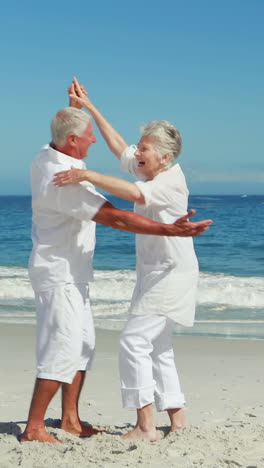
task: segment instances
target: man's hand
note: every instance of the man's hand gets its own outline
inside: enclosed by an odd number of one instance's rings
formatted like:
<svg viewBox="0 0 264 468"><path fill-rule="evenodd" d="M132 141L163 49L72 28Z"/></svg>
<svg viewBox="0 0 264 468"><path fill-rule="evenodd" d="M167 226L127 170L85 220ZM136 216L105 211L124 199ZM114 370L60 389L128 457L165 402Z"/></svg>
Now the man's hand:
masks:
<svg viewBox="0 0 264 468"><path fill-rule="evenodd" d="M188 212L188 214L184 216L179 219L172 225L172 231L175 232L170 235L172 235L182 237L194 237L199 235L206 231L213 222L211 219L195 222L190 222L189 219L190 218L197 212L193 209Z"/></svg>
<svg viewBox="0 0 264 468"><path fill-rule="evenodd" d="M75 91L75 87L74 80L73 80L70 87L68 89L69 101L69 105L70 107L74 107L80 109L83 107L83 104L79 102L79 98L76 93ZM87 94L87 92L84 86L83 85L78 83L79 86L79 90L82 96L86 96Z"/></svg>

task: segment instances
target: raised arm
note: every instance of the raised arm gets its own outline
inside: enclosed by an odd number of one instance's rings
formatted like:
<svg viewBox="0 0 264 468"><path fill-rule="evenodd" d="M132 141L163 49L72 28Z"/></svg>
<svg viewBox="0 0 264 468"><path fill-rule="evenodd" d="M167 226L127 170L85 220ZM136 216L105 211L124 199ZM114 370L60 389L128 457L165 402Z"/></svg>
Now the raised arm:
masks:
<svg viewBox="0 0 264 468"><path fill-rule="evenodd" d="M55 174L53 181L55 185L60 187L66 185L79 182L86 181L90 182L96 186L114 195L127 200L141 204L145 204L145 200L144 196L139 189L136 184L114 177L101 174L93 171L73 168L70 170L62 171Z"/></svg>
<svg viewBox="0 0 264 468"><path fill-rule="evenodd" d="M195 210L191 210L187 215L181 218L172 224L165 224L153 221L138 214L129 211L121 210L116 208L107 201L100 209L94 217L93 220L98 223L112 227L112 228L140 234L147 234L163 236L169 236L192 237L200 235L206 230L207 230L212 222L211 220L205 220L193 223L189 222L189 218L195 214Z"/></svg>
<svg viewBox="0 0 264 468"><path fill-rule="evenodd" d="M75 105L86 108L94 119L97 125L99 130L106 142L110 150L119 158L120 158L124 149L128 146L124 139L121 136L110 124L93 104L86 94L84 89L75 77L69 89L69 94L71 102L74 102L74 106Z"/></svg>

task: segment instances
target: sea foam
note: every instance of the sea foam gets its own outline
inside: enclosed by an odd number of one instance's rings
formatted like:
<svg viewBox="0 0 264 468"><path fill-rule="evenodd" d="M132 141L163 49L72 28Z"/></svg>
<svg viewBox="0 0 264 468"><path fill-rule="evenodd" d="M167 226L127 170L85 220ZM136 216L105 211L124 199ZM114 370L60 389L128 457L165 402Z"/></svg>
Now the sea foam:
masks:
<svg viewBox="0 0 264 468"><path fill-rule="evenodd" d="M223 306L241 307L245 308L261 308L264 304L264 278L260 277L240 277L217 273L200 273L198 293L198 305L204 305L213 304L215 308L218 306L220 311ZM94 275L96 281L90 284L90 292L92 301L106 306L110 303L115 304L129 303L136 280L136 274L134 270L96 270ZM15 267L0 267L0 279L1 283L0 294L1 303L11 301L17 299L33 299L34 295L29 280L27 269Z"/></svg>

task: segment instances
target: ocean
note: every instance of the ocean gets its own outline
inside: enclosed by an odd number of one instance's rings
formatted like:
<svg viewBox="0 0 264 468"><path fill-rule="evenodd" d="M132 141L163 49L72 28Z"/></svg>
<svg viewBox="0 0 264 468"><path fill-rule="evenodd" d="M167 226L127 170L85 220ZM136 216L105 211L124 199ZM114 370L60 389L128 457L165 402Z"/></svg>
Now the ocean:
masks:
<svg viewBox="0 0 264 468"><path fill-rule="evenodd" d="M208 231L194 240L201 271L200 276L198 300L195 326L188 328L175 325L175 334L185 335L208 336L241 339L264 339L264 196L190 196L189 207L198 210L194 220L210 218L215 221ZM35 309L33 292L28 278L27 263L31 248L31 198L27 196L0 196L0 323L12 323L31 324L35 323ZM96 326L105 329L121 329L126 319L135 280L135 258L134 235L129 233L114 230L97 224L97 242L94 260L95 282L90 285L91 298ZM132 203L110 196L110 201L119 208L133 210Z"/></svg>

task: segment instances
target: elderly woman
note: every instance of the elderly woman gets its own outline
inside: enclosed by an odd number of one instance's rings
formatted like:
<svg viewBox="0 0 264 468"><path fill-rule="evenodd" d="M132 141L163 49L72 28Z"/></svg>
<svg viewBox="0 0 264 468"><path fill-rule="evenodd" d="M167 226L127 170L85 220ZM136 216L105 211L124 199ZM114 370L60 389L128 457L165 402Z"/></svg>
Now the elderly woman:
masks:
<svg viewBox="0 0 264 468"><path fill-rule="evenodd" d="M137 422L135 427L122 437L132 439L145 439L151 441L158 439L153 414L153 401L159 411L167 410L170 419L172 432L185 427L186 423L184 411L185 399L181 389L174 361L172 334L175 323L186 326L193 326L198 272L198 265L191 237L164 237L140 235L136 235L137 279L133 294L129 318L120 338L120 372L123 407L137 409ZM115 131L87 97L75 78L70 89L70 95L77 105L82 105L91 113L101 133L110 149L121 161L121 169L132 174L138 180L135 184L91 171L74 169L56 174L54 181L58 186L86 180L114 195L135 202L135 211L153 220L165 223L170 223L187 214L188 192L184 175L179 164L172 165L181 152L181 136L178 130L167 121L151 121L141 129L142 136L137 146L128 146L121 136Z"/></svg>

